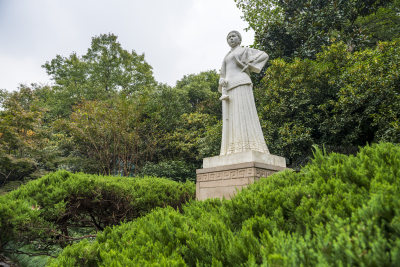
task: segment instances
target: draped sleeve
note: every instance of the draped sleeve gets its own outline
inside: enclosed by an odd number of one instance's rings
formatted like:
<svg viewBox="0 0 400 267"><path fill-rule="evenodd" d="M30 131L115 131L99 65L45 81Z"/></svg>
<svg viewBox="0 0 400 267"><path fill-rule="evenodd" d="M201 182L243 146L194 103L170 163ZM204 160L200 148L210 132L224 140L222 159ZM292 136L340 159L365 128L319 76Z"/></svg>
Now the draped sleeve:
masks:
<svg viewBox="0 0 400 267"><path fill-rule="evenodd" d="M246 46L244 53L241 55L240 60L250 71L257 73L259 73L262 69L268 60L269 58L268 54L262 51L256 49L248 48Z"/></svg>

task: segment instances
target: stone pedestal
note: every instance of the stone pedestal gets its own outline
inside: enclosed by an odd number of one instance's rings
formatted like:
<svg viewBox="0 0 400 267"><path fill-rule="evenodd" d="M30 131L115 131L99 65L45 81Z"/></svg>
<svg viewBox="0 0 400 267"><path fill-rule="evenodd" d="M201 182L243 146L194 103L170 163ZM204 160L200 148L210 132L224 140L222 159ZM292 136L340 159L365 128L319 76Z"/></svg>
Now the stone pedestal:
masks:
<svg viewBox="0 0 400 267"><path fill-rule="evenodd" d="M286 169L286 163L285 158L255 151L247 151L245 152L207 158L203 159L203 169L196 170L197 177L196 186L196 196L197 200L204 200L208 198L224 198L229 199L240 189L260 179L260 177L266 177L271 175L276 172Z"/></svg>

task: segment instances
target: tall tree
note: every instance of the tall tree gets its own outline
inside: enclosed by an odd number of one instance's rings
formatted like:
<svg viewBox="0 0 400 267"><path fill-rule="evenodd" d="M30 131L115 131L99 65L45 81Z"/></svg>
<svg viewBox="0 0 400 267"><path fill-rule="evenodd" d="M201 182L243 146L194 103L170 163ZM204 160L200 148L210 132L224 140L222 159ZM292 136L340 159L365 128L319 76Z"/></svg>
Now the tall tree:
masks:
<svg viewBox="0 0 400 267"><path fill-rule="evenodd" d="M118 92L127 95L131 95L155 86L156 83L154 79L151 66L144 59L144 55L139 55L134 51L129 52L123 49L117 41L117 36L110 34L104 34L92 38L91 46L85 55L79 57L75 52L66 58L58 55L52 60L43 65L47 72L55 82L50 95L50 104L49 111L56 117L66 117L71 114L73 105L77 104L84 100L104 100L114 95Z"/></svg>
<svg viewBox="0 0 400 267"><path fill-rule="evenodd" d="M176 86L173 90L175 94L181 95L180 104L185 104L186 108L175 111L176 119L174 128L166 132L162 143L165 149L165 156L175 159L181 159L190 162L199 163L199 150L207 145L201 142L205 136L208 128L216 124L221 115L221 103L219 99L218 86L219 75L214 71L208 71L195 74L185 75L182 79L177 81ZM205 152L208 149L204 148Z"/></svg>
<svg viewBox="0 0 400 267"><path fill-rule="evenodd" d="M29 87L21 86L19 90L11 93L2 92L3 97L1 105L2 109L0 113L0 185L7 181L16 180L21 180L30 176L38 169L38 162L39 152L44 140L44 132L42 128L42 119L44 112L37 104L36 98L33 91Z"/></svg>
<svg viewBox="0 0 400 267"><path fill-rule="evenodd" d="M74 110L69 119L63 120L58 122L58 126L65 130L72 138L74 150L70 151L70 155L78 157L82 164L76 164L76 160L69 168L76 171L83 171L93 173L100 173L108 175L113 174L120 174L125 176L132 175L145 161L150 160L155 150L158 134L153 125L146 120L144 113L146 102L145 96L132 99L128 99L118 96L106 101L85 101L74 107Z"/></svg>
<svg viewBox="0 0 400 267"><path fill-rule="evenodd" d="M369 41L363 33L362 24L356 22L358 17L370 15L377 11L381 7L392 3L394 0L347 0L345 1L339 0L236 0L237 5L243 12L243 18L249 23L249 27L255 31L255 45L269 53L272 59L282 57L285 59L290 59L294 57L307 58L314 58L317 53L321 51L323 46L329 45L336 41L343 41L348 45L348 49L352 50L359 47L363 47Z"/></svg>
<svg viewBox="0 0 400 267"><path fill-rule="evenodd" d="M151 67L144 59L144 54L139 55L133 50L130 52L123 49L117 41L117 36L110 34L103 34L99 36L92 38L91 46L82 58L85 63L88 64L88 79L91 85L96 88L100 88L106 92L113 91L121 91L126 94L131 94L137 91L143 90L155 83Z"/></svg>
<svg viewBox="0 0 400 267"><path fill-rule="evenodd" d="M191 107L190 112L198 112L210 114L217 116L220 116L221 110L221 104L219 100L218 85L219 76L214 69L213 71L207 71L196 74L185 75L182 79L178 80L176 84L176 89L184 92Z"/></svg>

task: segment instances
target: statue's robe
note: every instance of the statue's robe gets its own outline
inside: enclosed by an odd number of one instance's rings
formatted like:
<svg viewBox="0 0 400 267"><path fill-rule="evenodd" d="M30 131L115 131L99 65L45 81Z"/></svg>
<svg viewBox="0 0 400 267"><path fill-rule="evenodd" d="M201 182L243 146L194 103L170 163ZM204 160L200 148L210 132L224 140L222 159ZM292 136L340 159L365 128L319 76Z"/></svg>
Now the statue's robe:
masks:
<svg viewBox="0 0 400 267"><path fill-rule="evenodd" d="M230 51L225 57L221 68L220 77L226 80L227 83L224 89L220 84L219 91L229 96L223 100L223 129L220 155L224 155L229 154L253 150L265 153L269 153L268 149L265 142L257 113L252 88L252 83L250 77L250 72L254 72L259 73L267 61L269 56L264 52L254 49L242 47L238 46Z"/></svg>

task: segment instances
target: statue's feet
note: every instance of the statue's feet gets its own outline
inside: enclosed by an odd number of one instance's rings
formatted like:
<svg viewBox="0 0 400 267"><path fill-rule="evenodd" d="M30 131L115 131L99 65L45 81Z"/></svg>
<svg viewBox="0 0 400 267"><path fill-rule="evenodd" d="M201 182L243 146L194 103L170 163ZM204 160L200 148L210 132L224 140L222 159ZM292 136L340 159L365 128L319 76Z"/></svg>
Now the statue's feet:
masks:
<svg viewBox="0 0 400 267"><path fill-rule="evenodd" d="M223 100L228 100L229 98L229 96L227 95L223 95L218 99L222 101Z"/></svg>

